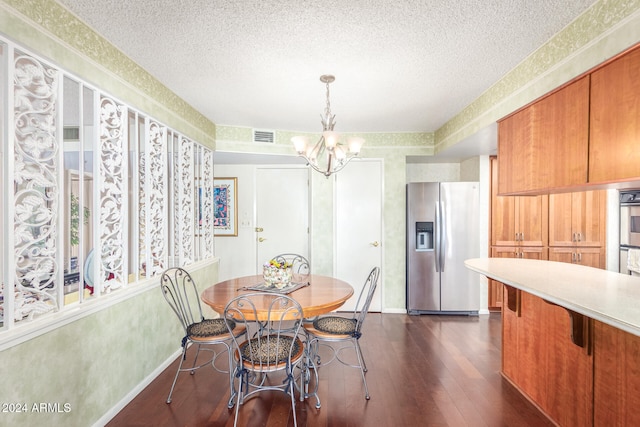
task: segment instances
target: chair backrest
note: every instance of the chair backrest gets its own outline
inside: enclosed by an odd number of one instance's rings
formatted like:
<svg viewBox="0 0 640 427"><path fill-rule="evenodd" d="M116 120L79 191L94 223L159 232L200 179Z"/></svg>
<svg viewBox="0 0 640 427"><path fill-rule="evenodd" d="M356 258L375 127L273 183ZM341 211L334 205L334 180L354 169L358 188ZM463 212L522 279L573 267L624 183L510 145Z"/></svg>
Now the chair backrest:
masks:
<svg viewBox="0 0 640 427"><path fill-rule="evenodd" d="M293 282L301 282L306 281L310 273L310 264L307 258L301 255L292 253L283 253L272 258L280 263L288 262L292 265L293 278L292 277Z"/></svg>
<svg viewBox="0 0 640 427"><path fill-rule="evenodd" d="M373 297L379 280L380 271L380 267L374 267L370 272L367 278L358 298L354 312L354 318L357 319L356 331L360 332Z"/></svg>
<svg viewBox="0 0 640 427"><path fill-rule="evenodd" d="M194 323L202 321L204 318L201 307L199 294L194 281L188 272L181 268L169 268L162 273L160 282L163 295L179 319L184 329L186 334L188 326Z"/></svg>
<svg viewBox="0 0 640 427"><path fill-rule="evenodd" d="M223 318L228 322L227 326L230 331L233 325L229 320L233 320L236 325L244 325L248 331L250 327L258 328L248 341L234 336L234 346L238 356L241 360L241 366L255 370L269 371L283 368L290 365L292 356L302 351L301 341L295 339L299 334L303 316L303 309L297 301L286 295L268 292L255 292L240 295L231 300L225 307ZM263 357L268 353L270 357Z"/></svg>

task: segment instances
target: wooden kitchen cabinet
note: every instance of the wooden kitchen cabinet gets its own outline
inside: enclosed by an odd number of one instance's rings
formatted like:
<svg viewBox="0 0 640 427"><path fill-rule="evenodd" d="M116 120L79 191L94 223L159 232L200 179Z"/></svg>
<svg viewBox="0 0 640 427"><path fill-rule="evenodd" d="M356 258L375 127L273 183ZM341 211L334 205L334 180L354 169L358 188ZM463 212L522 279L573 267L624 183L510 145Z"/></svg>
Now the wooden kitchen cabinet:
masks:
<svg viewBox="0 0 640 427"><path fill-rule="evenodd" d="M548 260L548 249L545 247L495 246L491 248L491 257L496 258L519 258L545 260ZM500 307L504 312L503 286L500 282L490 279L488 281L488 308L491 310L496 310Z"/></svg>
<svg viewBox="0 0 640 427"><path fill-rule="evenodd" d="M606 238L606 190L589 191L549 195L549 238L548 245L556 247L560 246L599 247L604 246Z"/></svg>
<svg viewBox="0 0 640 427"><path fill-rule="evenodd" d="M634 49L594 71L591 75L591 96L589 150L589 182L604 182L636 179L640 177L640 151L638 147L640 136L640 45Z"/></svg>
<svg viewBox="0 0 640 427"><path fill-rule="evenodd" d="M594 389L593 393L594 411L593 417L595 426L640 426L640 392L640 337L621 330L598 321L594 321L593 335L594 345L594 360L596 364L594 371Z"/></svg>
<svg viewBox="0 0 640 427"><path fill-rule="evenodd" d="M548 258L551 261L571 263L598 268L605 269L606 267L605 250L600 247L549 247Z"/></svg>
<svg viewBox="0 0 640 427"><path fill-rule="evenodd" d="M543 260L548 260L548 248L544 247L524 247L514 246L510 247L504 246L495 246L491 248L491 257L498 258L519 258Z"/></svg>
<svg viewBox="0 0 640 427"><path fill-rule="evenodd" d="M572 321L567 310L558 306L544 302L540 313L545 319L545 343L544 347L546 360L545 371L547 392L545 402L543 406L545 411L559 426L588 426L593 425L593 389L594 359L592 353L592 342L586 341L583 348L572 341ZM585 322L592 322L588 318Z"/></svg>
<svg viewBox="0 0 640 427"><path fill-rule="evenodd" d="M506 194L531 193L552 188L575 186L586 184L588 177L589 134L589 74L566 85L500 121L498 125L498 160L499 164L498 185L498 194Z"/></svg>
<svg viewBox="0 0 640 427"><path fill-rule="evenodd" d="M548 241L548 195L530 196L498 196L497 177L497 168L498 162L496 158L491 158L491 165L492 182L491 189L492 193L491 202L491 228L492 246L546 246Z"/></svg>
<svg viewBox="0 0 640 427"><path fill-rule="evenodd" d="M503 304L503 285L499 282L488 278L488 307L489 311L501 311Z"/></svg>
<svg viewBox="0 0 640 427"><path fill-rule="evenodd" d="M585 347L577 346L571 339L571 319L565 309L549 303L538 297L505 285L502 318L503 335L502 374L551 418L556 424L564 426L593 426L593 357L590 352L590 343Z"/></svg>

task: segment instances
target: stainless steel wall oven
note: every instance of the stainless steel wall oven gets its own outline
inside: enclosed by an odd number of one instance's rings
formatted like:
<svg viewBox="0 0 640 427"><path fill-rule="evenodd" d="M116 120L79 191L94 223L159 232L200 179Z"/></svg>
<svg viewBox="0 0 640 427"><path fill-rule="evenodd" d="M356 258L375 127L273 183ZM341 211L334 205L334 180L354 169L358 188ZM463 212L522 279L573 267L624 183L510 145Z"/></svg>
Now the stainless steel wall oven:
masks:
<svg viewBox="0 0 640 427"><path fill-rule="evenodd" d="M630 274L627 265L629 249L640 249L640 190L620 191L620 272L626 274Z"/></svg>

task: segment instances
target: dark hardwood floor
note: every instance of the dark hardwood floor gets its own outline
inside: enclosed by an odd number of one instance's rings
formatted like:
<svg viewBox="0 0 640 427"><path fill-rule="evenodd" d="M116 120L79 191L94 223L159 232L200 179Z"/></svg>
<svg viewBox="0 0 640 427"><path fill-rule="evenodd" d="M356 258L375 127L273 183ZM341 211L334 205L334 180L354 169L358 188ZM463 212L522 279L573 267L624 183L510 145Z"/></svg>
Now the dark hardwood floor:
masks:
<svg viewBox="0 0 640 427"><path fill-rule="evenodd" d="M296 405L298 426L489 426L552 426L550 422L500 375L500 359L501 331L499 314L477 317L455 316L414 316L376 313L368 315L361 340L363 351L369 370L367 377L371 398L366 402L359 370L336 363L320 368L319 394L322 402L322 408L316 411L313 399ZM165 402L177 364L177 360L112 419L108 426L233 426L235 411L226 409L229 396L227 376L207 366L193 375L183 374L179 377L171 405ZM284 393L267 392L249 400L240 409L238 426L293 426L290 401Z"/></svg>

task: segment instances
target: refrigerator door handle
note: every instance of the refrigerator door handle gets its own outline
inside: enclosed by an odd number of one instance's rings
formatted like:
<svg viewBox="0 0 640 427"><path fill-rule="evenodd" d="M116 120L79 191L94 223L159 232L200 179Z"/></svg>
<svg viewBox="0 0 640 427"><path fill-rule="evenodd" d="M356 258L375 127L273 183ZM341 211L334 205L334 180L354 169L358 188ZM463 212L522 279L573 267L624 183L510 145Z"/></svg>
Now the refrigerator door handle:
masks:
<svg viewBox="0 0 640 427"><path fill-rule="evenodd" d="M440 228L440 246L439 250L440 256L440 268L441 272L445 272L445 264L447 247L448 243L447 241L446 226L446 217L447 213L443 202L440 202Z"/></svg>
<svg viewBox="0 0 640 427"><path fill-rule="evenodd" d="M439 202L435 202L435 222L434 239L435 237L434 246L434 256L435 268L436 272L440 273L440 245L441 247L440 240L440 223L441 223Z"/></svg>

